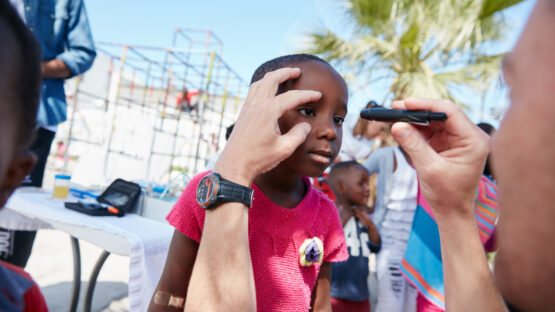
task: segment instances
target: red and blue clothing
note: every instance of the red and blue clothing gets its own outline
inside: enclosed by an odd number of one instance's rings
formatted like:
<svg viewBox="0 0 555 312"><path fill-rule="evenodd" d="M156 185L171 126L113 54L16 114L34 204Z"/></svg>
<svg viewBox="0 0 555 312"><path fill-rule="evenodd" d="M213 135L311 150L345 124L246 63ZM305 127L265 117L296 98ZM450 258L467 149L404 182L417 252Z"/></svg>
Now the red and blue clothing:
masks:
<svg viewBox="0 0 555 312"><path fill-rule="evenodd" d="M48 311L48 309L44 298L38 286L24 270L18 267L3 261L0 261L0 311L7 312L29 311L38 312Z"/></svg>
<svg viewBox="0 0 555 312"><path fill-rule="evenodd" d="M417 208L405 255L401 265L401 272L410 283L419 290L418 311L440 311L445 309L445 302L443 272L439 232L432 210L419 189L417 200ZM479 184L476 196L474 210L481 241L484 245L488 245L488 241L493 237L495 226L499 212L498 207L497 186L483 175Z"/></svg>

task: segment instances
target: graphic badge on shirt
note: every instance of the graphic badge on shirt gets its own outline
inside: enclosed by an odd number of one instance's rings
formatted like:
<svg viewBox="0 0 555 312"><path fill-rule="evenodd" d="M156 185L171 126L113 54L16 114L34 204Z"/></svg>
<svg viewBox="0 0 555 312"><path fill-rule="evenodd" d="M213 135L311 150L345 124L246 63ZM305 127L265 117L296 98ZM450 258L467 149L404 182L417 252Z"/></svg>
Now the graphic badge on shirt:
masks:
<svg viewBox="0 0 555 312"><path fill-rule="evenodd" d="M323 242L317 237L313 237L315 238L306 239L301 246L299 251L300 253L300 262L301 266L309 266L315 263L322 263L324 251Z"/></svg>

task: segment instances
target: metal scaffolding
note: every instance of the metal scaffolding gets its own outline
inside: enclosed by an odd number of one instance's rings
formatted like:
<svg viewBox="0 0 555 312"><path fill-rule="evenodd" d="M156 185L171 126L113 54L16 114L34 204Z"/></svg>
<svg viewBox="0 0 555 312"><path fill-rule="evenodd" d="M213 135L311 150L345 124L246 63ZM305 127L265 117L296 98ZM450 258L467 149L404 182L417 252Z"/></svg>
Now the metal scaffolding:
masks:
<svg viewBox="0 0 555 312"><path fill-rule="evenodd" d="M98 55L92 69L69 84L68 105L69 121L63 124L58 134L66 145L63 170L72 170L70 162L75 159L95 158L96 168L90 175L98 175L100 166L104 180L119 177L130 179L168 182L183 171L191 175L205 169L206 161L222 147L225 142L223 129L233 123L248 89L248 85L222 58L223 44L219 38L210 31L184 28L174 30L172 46L166 48L103 42L96 42ZM96 157L88 157L92 152Z"/></svg>

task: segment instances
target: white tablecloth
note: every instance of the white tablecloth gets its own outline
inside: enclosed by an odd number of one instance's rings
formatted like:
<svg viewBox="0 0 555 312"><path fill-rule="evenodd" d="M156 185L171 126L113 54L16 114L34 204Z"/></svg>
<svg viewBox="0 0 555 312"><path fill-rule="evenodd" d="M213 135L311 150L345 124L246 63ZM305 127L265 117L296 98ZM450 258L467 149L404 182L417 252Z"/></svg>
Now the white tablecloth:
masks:
<svg viewBox="0 0 555 312"><path fill-rule="evenodd" d="M4 209L0 210L0 227L19 230L35 230L45 228L52 228L62 230L73 236L90 242L110 252L130 257L130 263L129 298L131 311L146 311L151 297L162 271L173 232L173 228L169 224L151 220L135 214L127 214L123 217L108 216L104 217L93 217L67 209L63 205L63 201L51 199L50 192L34 188L20 188L10 199Z"/></svg>

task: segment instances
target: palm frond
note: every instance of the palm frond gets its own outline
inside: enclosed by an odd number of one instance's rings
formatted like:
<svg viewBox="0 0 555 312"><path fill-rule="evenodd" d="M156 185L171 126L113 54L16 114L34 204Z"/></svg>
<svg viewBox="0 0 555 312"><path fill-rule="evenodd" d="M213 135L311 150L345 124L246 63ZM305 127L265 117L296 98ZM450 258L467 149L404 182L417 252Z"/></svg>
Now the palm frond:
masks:
<svg viewBox="0 0 555 312"><path fill-rule="evenodd" d="M501 11L523 0L368 0L345 0L345 14L356 24L355 31L345 40L329 29L323 29L311 34L308 52L318 54L329 60L342 65L341 69L348 72L349 79L360 79L366 83L380 79L391 79L390 88L394 98L402 98L406 96L421 96L433 98L447 98L459 103L453 94L453 86L480 88L498 78L502 54L489 56L483 54L484 48L495 44L502 36L508 25Z"/></svg>
<svg viewBox="0 0 555 312"><path fill-rule="evenodd" d="M483 0L482 5L479 17L481 19L487 18L498 12L522 2L524 1L522 0Z"/></svg>

